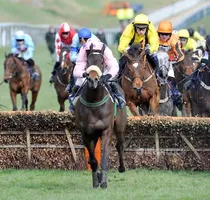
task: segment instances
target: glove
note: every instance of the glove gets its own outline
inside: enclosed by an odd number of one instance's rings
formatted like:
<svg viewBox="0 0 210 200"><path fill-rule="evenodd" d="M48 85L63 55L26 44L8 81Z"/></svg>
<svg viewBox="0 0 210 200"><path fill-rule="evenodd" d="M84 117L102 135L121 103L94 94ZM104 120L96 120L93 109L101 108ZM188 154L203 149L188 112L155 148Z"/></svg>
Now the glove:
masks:
<svg viewBox="0 0 210 200"><path fill-rule="evenodd" d="M87 78L88 77L88 73L86 72L85 72L82 74L83 78Z"/></svg>
<svg viewBox="0 0 210 200"><path fill-rule="evenodd" d="M105 74L107 75L102 75L101 77L101 81L105 83L113 76L110 74Z"/></svg>
<svg viewBox="0 0 210 200"><path fill-rule="evenodd" d="M201 62L202 57L197 56L199 55L194 54L193 56L192 54L192 60L196 62Z"/></svg>

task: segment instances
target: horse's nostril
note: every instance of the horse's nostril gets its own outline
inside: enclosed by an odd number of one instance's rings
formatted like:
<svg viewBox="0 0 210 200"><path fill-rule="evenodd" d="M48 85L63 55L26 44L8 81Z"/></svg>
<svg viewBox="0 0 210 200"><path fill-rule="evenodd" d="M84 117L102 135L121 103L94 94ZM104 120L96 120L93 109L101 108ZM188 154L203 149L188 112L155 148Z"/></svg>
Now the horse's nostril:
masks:
<svg viewBox="0 0 210 200"><path fill-rule="evenodd" d="M98 81L98 78L93 79L96 81Z"/></svg>

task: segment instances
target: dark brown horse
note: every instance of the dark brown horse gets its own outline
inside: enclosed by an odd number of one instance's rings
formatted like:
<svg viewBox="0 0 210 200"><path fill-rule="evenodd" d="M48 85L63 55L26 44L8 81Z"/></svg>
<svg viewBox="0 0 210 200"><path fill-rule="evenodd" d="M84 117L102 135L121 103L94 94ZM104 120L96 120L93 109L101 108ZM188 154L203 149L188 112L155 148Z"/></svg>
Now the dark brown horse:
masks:
<svg viewBox="0 0 210 200"><path fill-rule="evenodd" d="M143 115L148 111L155 115L158 114L158 110L160 97L159 92L157 81L154 70L149 63L146 58L145 51L139 47L141 45L132 45L128 53L124 55L129 59L124 69L122 77L122 86L125 96L126 102L130 110L134 116L140 115L139 110L138 112L137 106L139 106L141 111Z"/></svg>
<svg viewBox="0 0 210 200"><path fill-rule="evenodd" d="M125 171L123 159L124 151L124 131L127 121L126 108L118 109L107 91L105 84L100 80L100 75L104 70L104 63L103 50L93 50L91 45L90 51L87 60L87 64L88 76L80 97L76 104L75 110L76 120L76 124L80 130L83 138L83 142L89 153L89 163L91 167L92 171L92 182L94 188L98 187L105 188L107 187L107 181L108 161L109 155L111 148L111 141L113 134L113 130L115 134L117 142L116 146L119 156L119 161L120 165L118 169L120 173ZM97 142L100 137L102 137L102 148L101 171L99 174L98 170L99 170L97 161L95 157L94 150Z"/></svg>
<svg viewBox="0 0 210 200"><path fill-rule="evenodd" d="M6 55L5 54L4 69L4 78L5 82L9 82L11 100L12 100L13 107L13 111L17 110L16 98L17 94L21 94L22 101L22 105L21 110L28 110L28 100L27 95L29 90L31 90L32 94L32 101L30 106L30 110L34 110L35 108L35 103L37 99L38 93L40 89L42 79L42 75L40 70L38 66L36 65L33 66L32 70L38 72L40 76L38 80L35 80L31 79L29 69L26 62L21 58L18 58L17 55L10 54Z"/></svg>
<svg viewBox="0 0 210 200"><path fill-rule="evenodd" d="M69 93L65 90L67 86L70 82L71 74L73 70L74 66L74 64L70 61L69 54L69 48L63 47L61 50L59 59L60 65L60 67L56 72L54 84L54 87L56 91L57 95L57 99L60 106L60 107L59 111L61 112L65 111L65 102L67 99L69 95Z"/></svg>
<svg viewBox="0 0 210 200"><path fill-rule="evenodd" d="M175 77L177 82L178 89L183 95L183 104L182 115L185 116L191 116L191 92L186 90L185 91L184 85L188 79L189 75L191 75L195 69L196 67L194 62L192 58L193 52L189 51L191 52L185 52L185 57L183 61L175 65L174 66Z"/></svg>

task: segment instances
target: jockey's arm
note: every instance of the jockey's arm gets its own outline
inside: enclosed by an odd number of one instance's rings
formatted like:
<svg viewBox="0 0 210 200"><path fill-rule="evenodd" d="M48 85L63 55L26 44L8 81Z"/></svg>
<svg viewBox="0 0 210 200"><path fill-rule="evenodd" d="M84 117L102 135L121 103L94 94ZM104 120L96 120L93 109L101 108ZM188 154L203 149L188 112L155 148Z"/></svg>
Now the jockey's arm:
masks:
<svg viewBox="0 0 210 200"><path fill-rule="evenodd" d="M59 56L61 49L61 41L60 37L58 33L56 33L55 44L56 59L57 62L59 62Z"/></svg>
<svg viewBox="0 0 210 200"><path fill-rule="evenodd" d="M16 46L16 42L15 38L12 38L11 45L11 51L13 54L18 53L19 53L19 52Z"/></svg>
<svg viewBox="0 0 210 200"><path fill-rule="evenodd" d="M104 59L106 66L105 72L102 74L106 75L104 74L109 74L113 77L112 78L116 77L119 71L119 67L118 63L116 59L113 55L112 51L107 47L106 46L104 53Z"/></svg>
<svg viewBox="0 0 210 200"><path fill-rule="evenodd" d="M25 45L27 49L26 48L26 53L24 55L24 59L27 60L31 58L33 58L34 46L34 44L31 37L29 36L28 35L25 39Z"/></svg>
<svg viewBox="0 0 210 200"><path fill-rule="evenodd" d="M83 73L86 71L87 57L86 51L83 45L80 50L78 56L75 67L74 66L73 76L77 78L83 78Z"/></svg>
<svg viewBox="0 0 210 200"><path fill-rule="evenodd" d="M173 46L173 50L176 56L176 61L178 62L182 62L180 61L184 60L184 53L182 52L181 47L179 41L177 41Z"/></svg>
<svg viewBox="0 0 210 200"><path fill-rule="evenodd" d="M80 44L78 34L75 34L72 40L72 44L70 50L70 59L72 62L76 62L78 55L80 47Z"/></svg>
<svg viewBox="0 0 210 200"><path fill-rule="evenodd" d="M119 52L122 53L123 53L124 49L125 51L129 45L129 44L131 41L135 33L134 29L132 24L129 24L126 28L122 34L120 38L118 49Z"/></svg>
<svg viewBox="0 0 210 200"><path fill-rule="evenodd" d="M152 54L158 51L159 45L159 40L157 32L153 24L151 24L149 25L148 36L148 41L150 45L150 53Z"/></svg>

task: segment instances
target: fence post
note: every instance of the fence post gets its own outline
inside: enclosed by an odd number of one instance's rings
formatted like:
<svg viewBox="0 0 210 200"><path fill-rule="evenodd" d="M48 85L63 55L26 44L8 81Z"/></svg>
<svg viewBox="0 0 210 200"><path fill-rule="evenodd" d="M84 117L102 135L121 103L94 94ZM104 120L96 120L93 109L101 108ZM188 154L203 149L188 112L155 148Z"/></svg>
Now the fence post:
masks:
<svg viewBox="0 0 210 200"><path fill-rule="evenodd" d="M26 133L27 145L28 157L29 163L31 160L31 150L30 137L30 133L28 129L26 129Z"/></svg>

